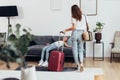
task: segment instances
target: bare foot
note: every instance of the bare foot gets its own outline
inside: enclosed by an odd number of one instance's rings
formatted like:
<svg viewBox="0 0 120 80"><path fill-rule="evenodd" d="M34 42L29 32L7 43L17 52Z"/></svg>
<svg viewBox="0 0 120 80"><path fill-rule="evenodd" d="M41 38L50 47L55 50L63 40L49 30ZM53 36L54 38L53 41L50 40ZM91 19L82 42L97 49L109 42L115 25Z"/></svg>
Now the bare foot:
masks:
<svg viewBox="0 0 120 80"><path fill-rule="evenodd" d="M84 70L84 66L80 66L80 72L83 72Z"/></svg>

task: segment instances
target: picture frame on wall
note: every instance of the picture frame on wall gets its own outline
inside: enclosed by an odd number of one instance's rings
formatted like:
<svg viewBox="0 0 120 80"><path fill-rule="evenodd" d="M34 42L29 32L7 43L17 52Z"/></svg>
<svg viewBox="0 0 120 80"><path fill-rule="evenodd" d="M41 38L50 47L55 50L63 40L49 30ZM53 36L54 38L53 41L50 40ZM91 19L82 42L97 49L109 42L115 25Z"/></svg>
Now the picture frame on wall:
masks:
<svg viewBox="0 0 120 80"><path fill-rule="evenodd" d="M80 7L83 12L84 13L88 16L96 16L97 14L97 0L80 0Z"/></svg>
<svg viewBox="0 0 120 80"><path fill-rule="evenodd" d="M61 10L62 4L62 0L51 0L51 10Z"/></svg>

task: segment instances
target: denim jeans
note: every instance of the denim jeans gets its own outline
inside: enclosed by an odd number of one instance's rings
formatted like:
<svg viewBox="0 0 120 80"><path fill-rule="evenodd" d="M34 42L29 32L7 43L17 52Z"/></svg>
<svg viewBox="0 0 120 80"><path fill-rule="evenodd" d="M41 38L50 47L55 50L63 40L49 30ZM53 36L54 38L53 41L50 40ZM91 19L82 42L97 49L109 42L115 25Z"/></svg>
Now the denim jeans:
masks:
<svg viewBox="0 0 120 80"><path fill-rule="evenodd" d="M54 44L56 43L52 43L52 44L46 46L42 49L41 58L43 61L45 53L46 53L46 59L48 62L49 55L49 51L58 47Z"/></svg>
<svg viewBox="0 0 120 80"><path fill-rule="evenodd" d="M84 52L83 45L84 42L82 38L82 32L83 34L84 30L75 30L73 31L72 32L71 36L72 42L72 46L73 56L76 64L78 65L83 62L83 57L84 59L83 54L83 50Z"/></svg>

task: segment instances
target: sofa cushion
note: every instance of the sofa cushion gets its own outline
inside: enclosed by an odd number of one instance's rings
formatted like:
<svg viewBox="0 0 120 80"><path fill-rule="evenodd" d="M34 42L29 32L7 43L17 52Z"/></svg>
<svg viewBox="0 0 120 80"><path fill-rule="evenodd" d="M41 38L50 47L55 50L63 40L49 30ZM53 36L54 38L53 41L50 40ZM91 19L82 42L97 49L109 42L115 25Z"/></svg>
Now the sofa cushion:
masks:
<svg viewBox="0 0 120 80"><path fill-rule="evenodd" d="M52 36L52 41L54 42L59 40L59 36ZM63 36L60 36L60 40L64 39L63 38Z"/></svg>
<svg viewBox="0 0 120 80"><path fill-rule="evenodd" d="M34 36L34 38L33 38L35 43L38 45L46 45L48 43L52 43L52 36Z"/></svg>

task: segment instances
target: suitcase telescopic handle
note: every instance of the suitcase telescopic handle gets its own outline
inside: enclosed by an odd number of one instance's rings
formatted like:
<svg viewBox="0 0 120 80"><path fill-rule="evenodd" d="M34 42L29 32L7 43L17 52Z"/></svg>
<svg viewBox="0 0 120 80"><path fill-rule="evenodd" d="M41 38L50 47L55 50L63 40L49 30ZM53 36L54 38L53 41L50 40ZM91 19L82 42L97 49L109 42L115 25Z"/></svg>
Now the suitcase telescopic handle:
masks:
<svg viewBox="0 0 120 80"><path fill-rule="evenodd" d="M59 42L60 40L61 34L63 34L61 31L59 34ZM62 50L61 50L63 53L64 43L62 47L61 45L62 48ZM58 51L60 47L58 47L57 49ZM65 35L65 33L63 37L64 39ZM59 43L58 41L58 45L60 45Z"/></svg>

